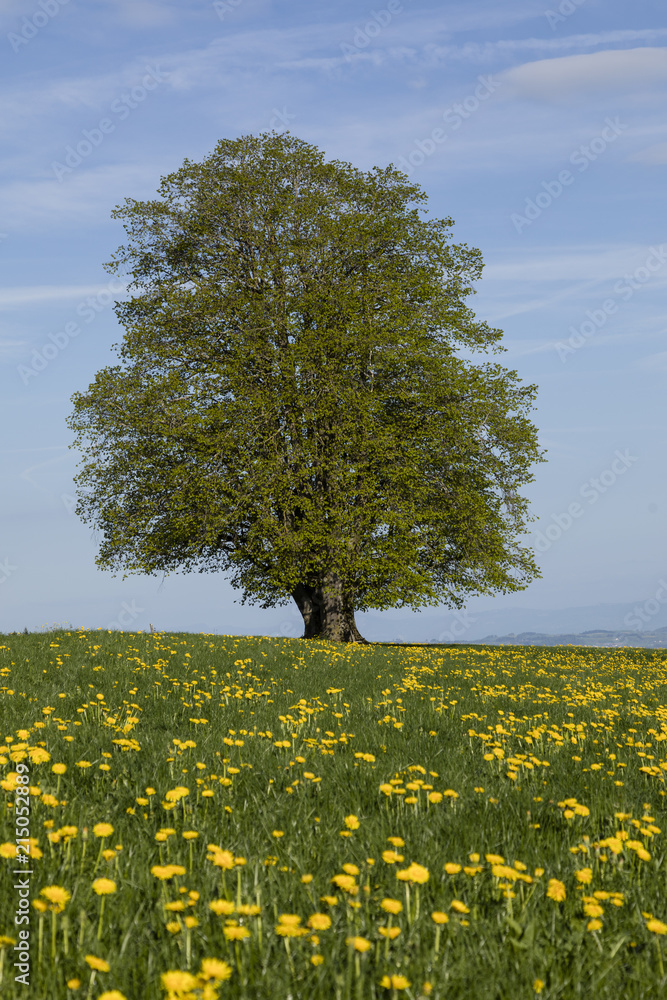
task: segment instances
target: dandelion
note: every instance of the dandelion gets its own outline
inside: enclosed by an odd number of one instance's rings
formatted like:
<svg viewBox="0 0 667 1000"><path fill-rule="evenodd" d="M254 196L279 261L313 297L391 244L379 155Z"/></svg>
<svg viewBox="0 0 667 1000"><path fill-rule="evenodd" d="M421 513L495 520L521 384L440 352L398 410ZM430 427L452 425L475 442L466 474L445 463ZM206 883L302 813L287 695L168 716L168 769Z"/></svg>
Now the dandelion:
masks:
<svg viewBox="0 0 667 1000"><path fill-rule="evenodd" d="M535 979L533 983L533 988L534 992L538 994L542 992L545 984L541 979Z"/></svg>
<svg viewBox="0 0 667 1000"><path fill-rule="evenodd" d="M92 883L92 887L96 894L103 895L114 893L116 890L116 884L113 880L106 878L99 878Z"/></svg>
<svg viewBox="0 0 667 1000"><path fill-rule="evenodd" d="M355 881L354 876L346 874L339 874L332 877L331 882L344 891L353 895L358 892L358 887Z"/></svg>
<svg viewBox="0 0 667 1000"><path fill-rule="evenodd" d="M600 930L603 926L602 922L598 919L591 919L587 924L587 931L594 932Z"/></svg>
<svg viewBox="0 0 667 1000"><path fill-rule="evenodd" d="M409 988L411 984L405 976L399 975L394 975L390 976L386 975L381 978L380 984L382 987L388 989L401 990Z"/></svg>
<svg viewBox="0 0 667 1000"><path fill-rule="evenodd" d="M165 801L172 803L176 803L190 794L190 790L184 786L179 786L171 790L168 790L165 794Z"/></svg>
<svg viewBox="0 0 667 1000"><path fill-rule="evenodd" d="M466 904L458 899L454 899L449 906L457 912L462 914L466 914L470 912L470 911Z"/></svg>
<svg viewBox="0 0 667 1000"><path fill-rule="evenodd" d="M194 990L199 986L197 978L189 972L175 970L166 972L161 975L162 984L164 989L171 993L184 993Z"/></svg>
<svg viewBox="0 0 667 1000"><path fill-rule="evenodd" d="M116 990L109 991L105 991L99 996L98 1000L126 1000L126 997L120 991Z"/></svg>
<svg viewBox="0 0 667 1000"><path fill-rule="evenodd" d="M109 964L104 960L92 955L86 955L85 960L86 962L92 970L97 971L108 972L110 968Z"/></svg>
<svg viewBox="0 0 667 1000"><path fill-rule="evenodd" d="M592 881L593 873L591 868L586 868L575 871L575 876L578 882L582 884L588 884Z"/></svg>
<svg viewBox="0 0 667 1000"><path fill-rule="evenodd" d="M350 830L354 830L359 829L360 823L356 815L347 815L344 819L345 826Z"/></svg>
<svg viewBox="0 0 667 1000"><path fill-rule="evenodd" d="M111 835L114 831L113 825L107 822L102 822L97 824L93 828L93 834L97 837L104 838Z"/></svg>
<svg viewBox="0 0 667 1000"><path fill-rule="evenodd" d="M560 881L553 878L549 880L546 896L558 903L566 899L566 890L565 885Z"/></svg>
<svg viewBox="0 0 667 1000"><path fill-rule="evenodd" d="M357 952L364 953L368 951L372 946L369 940L361 936L355 936L346 938L346 944L352 948Z"/></svg>
<svg viewBox="0 0 667 1000"><path fill-rule="evenodd" d="M309 927L315 930L325 930L330 928L331 924L331 919L327 914L319 913L313 913L307 921Z"/></svg>
<svg viewBox="0 0 667 1000"><path fill-rule="evenodd" d="M462 866L459 864L450 862L444 865L444 870L449 874L457 874L462 870Z"/></svg>
<svg viewBox="0 0 667 1000"><path fill-rule="evenodd" d="M226 939L232 941L240 941L251 936L250 931L245 927L233 924L229 924L224 927L223 932Z"/></svg>
<svg viewBox="0 0 667 1000"><path fill-rule="evenodd" d="M163 866L155 865L150 870L154 876L161 880L168 880L176 875L183 875L187 872L183 866L175 864Z"/></svg>
<svg viewBox="0 0 667 1000"><path fill-rule="evenodd" d="M212 979L218 981L223 981L229 979L232 974L232 968L227 962L214 958L202 959L201 966L200 977L205 980Z"/></svg>
<svg viewBox="0 0 667 1000"><path fill-rule="evenodd" d="M389 940L393 940L400 935L401 931L400 927L388 925L389 926L382 926L378 928L379 934Z"/></svg>
<svg viewBox="0 0 667 1000"><path fill-rule="evenodd" d="M380 904L381 908L390 914L395 915L401 912L403 908L403 904L397 900L389 898L384 898Z"/></svg>
<svg viewBox="0 0 667 1000"><path fill-rule="evenodd" d="M40 890L40 895L44 896L52 904L49 908L54 912L59 913L63 911L67 903L71 899L71 895L65 888L55 885L51 885Z"/></svg>
<svg viewBox="0 0 667 1000"><path fill-rule="evenodd" d="M416 863L412 863L408 868L397 872L396 876L399 880L419 884L424 884L430 877L428 869Z"/></svg>
<svg viewBox="0 0 667 1000"><path fill-rule="evenodd" d="M646 925L648 930L654 933L659 935L663 935L667 934L667 924L655 918L652 918L648 920Z"/></svg>

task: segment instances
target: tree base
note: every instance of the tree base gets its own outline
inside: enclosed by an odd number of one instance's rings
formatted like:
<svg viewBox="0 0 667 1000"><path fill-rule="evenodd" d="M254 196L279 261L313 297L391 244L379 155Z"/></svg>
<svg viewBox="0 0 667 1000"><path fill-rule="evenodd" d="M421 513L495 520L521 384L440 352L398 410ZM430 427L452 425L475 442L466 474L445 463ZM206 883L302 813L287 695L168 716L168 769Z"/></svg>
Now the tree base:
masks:
<svg viewBox="0 0 667 1000"><path fill-rule="evenodd" d="M349 643L369 644L359 631L356 625L352 603L343 593L340 579L330 576L321 587L312 587L302 584L297 585L292 595L304 620L304 639L321 639L338 642Z"/></svg>

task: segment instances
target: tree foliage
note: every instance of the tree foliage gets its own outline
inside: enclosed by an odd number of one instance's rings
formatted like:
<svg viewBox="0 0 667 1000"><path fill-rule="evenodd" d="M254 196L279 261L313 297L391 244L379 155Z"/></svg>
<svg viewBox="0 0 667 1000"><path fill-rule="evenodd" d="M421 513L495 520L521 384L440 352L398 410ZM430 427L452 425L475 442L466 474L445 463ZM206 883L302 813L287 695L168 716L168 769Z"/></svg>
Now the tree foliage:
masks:
<svg viewBox="0 0 667 1000"><path fill-rule="evenodd" d="M500 350L501 331L477 320L466 302L483 270L480 251L450 242L451 219L426 219L424 191L391 166L362 172L283 132L220 141L212 154L163 178L154 201L128 200L113 212L124 224L128 239L106 267L114 274L130 276L128 298L116 306L125 333L117 364L100 371L86 392L75 394L70 424L85 451L78 482L80 516L102 532L98 566L142 573L225 570L247 599L268 607L296 599L309 635L358 639L353 612L399 606L462 605L465 595L521 590L538 573L531 552L517 542L527 522L527 502L520 494L541 454L529 415L537 388L520 384L516 373L489 361L475 364L466 354Z"/></svg>

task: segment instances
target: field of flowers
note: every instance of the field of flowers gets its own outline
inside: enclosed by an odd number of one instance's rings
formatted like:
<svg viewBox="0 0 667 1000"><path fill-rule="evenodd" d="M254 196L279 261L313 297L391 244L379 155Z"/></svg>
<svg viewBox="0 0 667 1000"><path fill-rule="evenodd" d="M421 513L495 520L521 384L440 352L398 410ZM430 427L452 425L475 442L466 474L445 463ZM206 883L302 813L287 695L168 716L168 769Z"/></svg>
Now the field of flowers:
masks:
<svg viewBox="0 0 667 1000"><path fill-rule="evenodd" d="M64 631L0 637L0 997L58 1000L289 1000L400 998L645 1000L667 995L667 871L665 856L667 749L667 656L664 651L559 647L346 646L315 641L247 637Z"/></svg>

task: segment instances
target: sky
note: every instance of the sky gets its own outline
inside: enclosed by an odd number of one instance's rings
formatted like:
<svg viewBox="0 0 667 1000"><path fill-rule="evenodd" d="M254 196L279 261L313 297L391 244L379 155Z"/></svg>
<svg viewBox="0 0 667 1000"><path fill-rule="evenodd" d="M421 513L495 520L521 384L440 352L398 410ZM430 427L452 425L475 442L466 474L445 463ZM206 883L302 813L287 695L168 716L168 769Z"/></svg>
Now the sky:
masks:
<svg viewBox="0 0 667 1000"><path fill-rule="evenodd" d="M0 0L0 256L3 278L0 294L0 469L0 632L61 624L90 628L161 629L239 634L300 635L301 623L296 606L266 610L245 603L221 574L116 577L95 567L95 534L74 514L77 454L66 421L74 392L85 390L99 370L114 363L123 332L112 309L124 288L103 269L125 234L110 212L127 198L152 199L162 176L211 152L219 139L284 129L364 171L393 163L426 191L431 218L454 218L453 240L480 249L486 265L472 304L477 316L504 330L505 354L493 357L539 388L533 418L548 456L525 491L533 518L524 541L535 548L542 575L521 593L471 598L465 613L494 612L526 614L636 602L654 624L667 610L666 315L667 21L662 0L553 0L490 0L313 4L304 1ZM369 639L393 640L400 622L425 640L456 622L469 638L475 631L443 605L420 613L400 609L358 616Z"/></svg>

